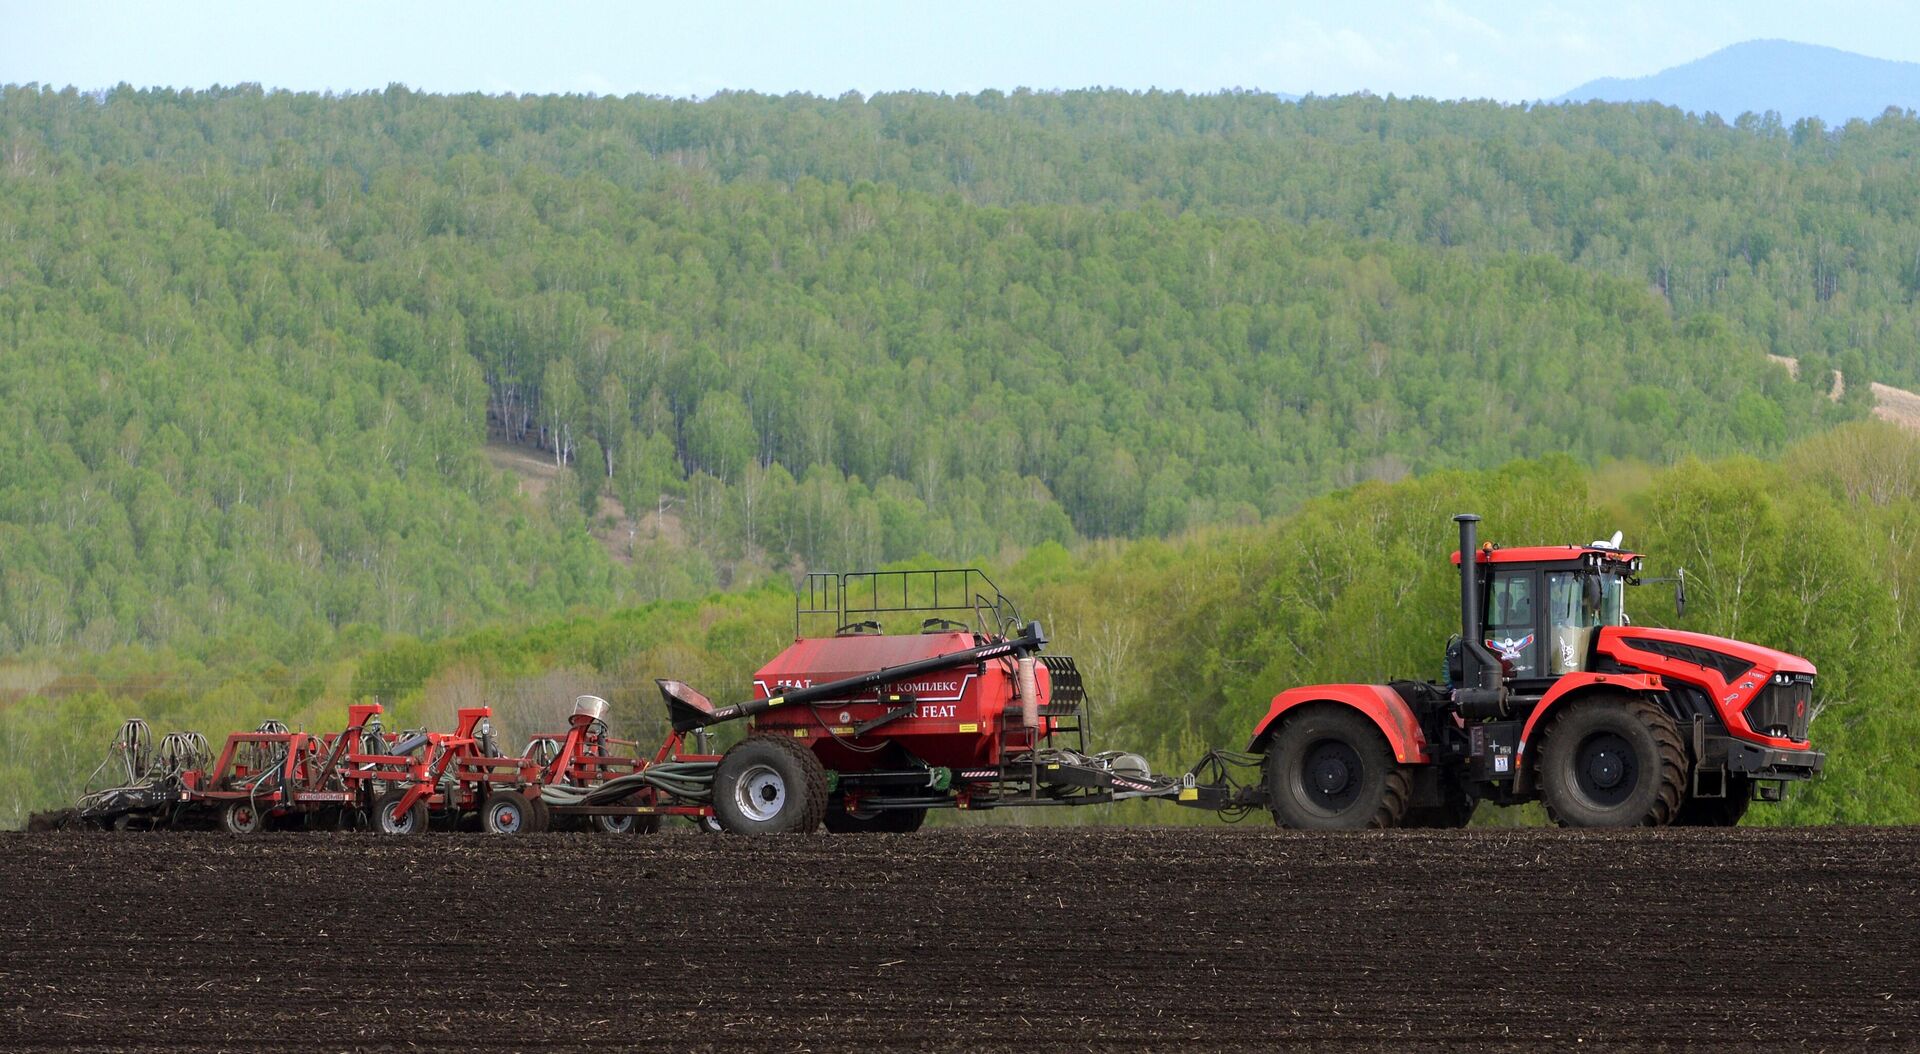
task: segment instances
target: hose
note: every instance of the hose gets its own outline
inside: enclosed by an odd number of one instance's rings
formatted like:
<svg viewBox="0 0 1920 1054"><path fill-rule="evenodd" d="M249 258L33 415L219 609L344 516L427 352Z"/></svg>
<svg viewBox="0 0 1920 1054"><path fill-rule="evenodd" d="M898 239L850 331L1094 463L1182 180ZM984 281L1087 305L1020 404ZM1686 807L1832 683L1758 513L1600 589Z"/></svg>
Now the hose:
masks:
<svg viewBox="0 0 1920 1054"><path fill-rule="evenodd" d="M1239 798L1249 787L1233 777L1234 770L1249 768L1260 770L1264 763L1264 755L1228 750L1213 750L1204 755L1190 770L1186 778L1194 785L1217 786L1225 789L1229 800ZM1225 823L1237 822L1255 810L1255 805L1222 807L1217 813Z"/></svg>
<svg viewBox="0 0 1920 1054"><path fill-rule="evenodd" d="M185 771L204 766L209 750L205 737L197 732L171 732L161 739L157 749L153 747L150 727L143 719L127 719L102 762L88 777L74 809L83 818L105 820L124 813L150 808L162 801L172 800ZM117 785L95 789L95 781L118 760L120 769Z"/></svg>
<svg viewBox="0 0 1920 1054"><path fill-rule="evenodd" d="M548 785L542 788L541 797L546 804L564 806L601 805L619 801L639 791L650 788L687 801L703 802L711 800L712 782L717 762L662 762L591 787L575 787Z"/></svg>

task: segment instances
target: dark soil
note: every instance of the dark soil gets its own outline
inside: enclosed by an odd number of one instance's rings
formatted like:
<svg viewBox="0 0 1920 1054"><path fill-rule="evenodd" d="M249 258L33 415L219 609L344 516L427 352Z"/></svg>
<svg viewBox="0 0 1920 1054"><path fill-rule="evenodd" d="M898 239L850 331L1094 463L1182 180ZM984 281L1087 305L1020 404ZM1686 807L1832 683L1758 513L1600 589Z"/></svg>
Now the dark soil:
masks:
<svg viewBox="0 0 1920 1054"><path fill-rule="evenodd" d="M1904 829L1391 832L1334 837L1249 826L1232 829L942 829L911 836L724 837L548 835L517 840L446 834L403 840L360 835L13 834L0 839L0 1050L739 1049L1364 1049L1828 1049L1920 1047L1920 832Z"/></svg>

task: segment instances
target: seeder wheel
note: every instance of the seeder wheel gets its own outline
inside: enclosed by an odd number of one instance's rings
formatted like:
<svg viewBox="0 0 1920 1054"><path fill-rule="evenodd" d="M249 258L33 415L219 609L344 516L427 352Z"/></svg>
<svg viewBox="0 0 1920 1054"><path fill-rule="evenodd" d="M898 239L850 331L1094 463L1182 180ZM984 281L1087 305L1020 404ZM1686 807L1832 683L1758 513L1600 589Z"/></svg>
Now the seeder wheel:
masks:
<svg viewBox="0 0 1920 1054"><path fill-rule="evenodd" d="M480 811L483 826L486 833L512 835L532 833L537 830L537 813L532 807L525 796L516 791L504 790L490 793Z"/></svg>
<svg viewBox="0 0 1920 1054"><path fill-rule="evenodd" d="M765 735L749 737L731 747L716 767L712 793L713 805L720 827L729 833L746 834L810 833L820 826L826 809L827 781L825 768L811 751L789 739Z"/></svg>
<svg viewBox="0 0 1920 1054"><path fill-rule="evenodd" d="M603 834L651 834L659 831L660 819L657 815L625 815L621 816L593 815L591 819L594 831Z"/></svg>
<svg viewBox="0 0 1920 1054"><path fill-rule="evenodd" d="M262 829L264 817L251 801L233 801L223 807L220 814L222 829L231 834L240 835L248 835L256 833Z"/></svg>
<svg viewBox="0 0 1920 1054"><path fill-rule="evenodd" d="M428 824L428 807L424 798L418 801L404 813L396 814L395 809L406 793L405 788L394 788L383 794L376 800L373 811L373 828L383 834L405 836L415 835L426 831Z"/></svg>

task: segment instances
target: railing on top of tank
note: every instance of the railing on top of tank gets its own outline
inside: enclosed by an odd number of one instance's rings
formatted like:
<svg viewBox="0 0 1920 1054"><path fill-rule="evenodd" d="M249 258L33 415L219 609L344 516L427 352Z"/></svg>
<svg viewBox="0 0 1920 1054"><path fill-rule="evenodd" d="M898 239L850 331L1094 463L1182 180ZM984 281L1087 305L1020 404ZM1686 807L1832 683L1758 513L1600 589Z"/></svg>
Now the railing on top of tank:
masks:
<svg viewBox="0 0 1920 1054"><path fill-rule="evenodd" d="M834 618L832 633L882 632L882 617L908 613L943 614L966 613L972 616L970 628L984 634L1000 634L1009 623L1018 625L1018 610L985 573L976 568L945 568L941 569L806 573L796 592L795 636L804 637L810 622L817 629L828 616ZM921 629L939 628L942 623L927 618Z"/></svg>

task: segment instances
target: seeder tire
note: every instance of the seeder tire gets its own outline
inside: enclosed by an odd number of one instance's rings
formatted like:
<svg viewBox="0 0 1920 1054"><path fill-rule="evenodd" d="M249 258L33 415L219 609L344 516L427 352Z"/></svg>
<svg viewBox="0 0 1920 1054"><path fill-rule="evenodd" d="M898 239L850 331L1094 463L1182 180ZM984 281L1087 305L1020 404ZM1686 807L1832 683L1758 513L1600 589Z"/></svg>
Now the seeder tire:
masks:
<svg viewBox="0 0 1920 1054"><path fill-rule="evenodd" d="M405 788L392 788L376 799L372 813L372 828L382 834L400 836L412 836L425 833L428 828L429 816L428 807L425 798L418 801L402 815L395 815L394 808L406 794Z"/></svg>
<svg viewBox="0 0 1920 1054"><path fill-rule="evenodd" d="M814 832L822 824L828 796L826 769L809 749L781 736L750 736L731 747L715 769L712 798L720 828L732 834L802 834Z"/></svg>
<svg viewBox="0 0 1920 1054"><path fill-rule="evenodd" d="M481 821L484 829L488 834L509 835L522 835L536 832L538 813L531 805L525 795L513 790L500 790L489 794L480 810Z"/></svg>
<svg viewBox="0 0 1920 1054"><path fill-rule="evenodd" d="M1574 702L1547 727L1538 754L1541 799L1551 819L1566 827L1624 827L1668 825L1679 810L1686 786L1687 758L1683 740L1673 720L1650 700L1630 695L1591 696Z"/></svg>
<svg viewBox="0 0 1920 1054"><path fill-rule="evenodd" d="M618 835L631 834L652 834L658 832L661 818L657 815L631 815L619 816L595 815L591 817L593 831L597 833Z"/></svg>
<svg viewBox="0 0 1920 1054"><path fill-rule="evenodd" d="M878 810L871 812L850 812L838 800L830 803L824 817L824 827L833 834L886 833L910 834L919 831L926 817L927 809L906 809Z"/></svg>
<svg viewBox="0 0 1920 1054"><path fill-rule="evenodd" d="M260 810L250 801L234 801L226 804L220 811L221 830L234 835L249 835L257 833L263 829L265 819Z"/></svg>
<svg viewBox="0 0 1920 1054"><path fill-rule="evenodd" d="M1412 784L1407 768L1398 764L1387 741L1370 719L1358 711L1340 704L1309 705L1288 718L1267 748L1266 779L1269 803L1277 826L1311 830L1376 829L1398 826L1406 812Z"/></svg>

